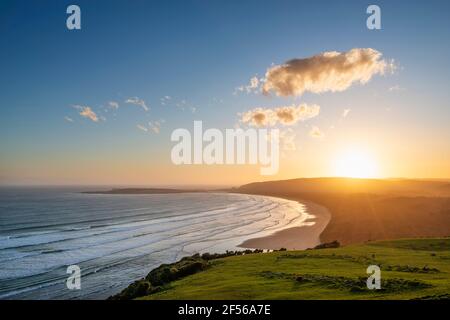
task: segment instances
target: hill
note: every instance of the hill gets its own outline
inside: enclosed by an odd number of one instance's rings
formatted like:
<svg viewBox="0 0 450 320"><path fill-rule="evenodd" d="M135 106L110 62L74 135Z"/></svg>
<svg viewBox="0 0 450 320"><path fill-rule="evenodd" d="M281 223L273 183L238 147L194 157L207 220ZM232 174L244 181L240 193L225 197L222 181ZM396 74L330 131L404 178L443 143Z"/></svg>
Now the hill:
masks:
<svg viewBox="0 0 450 320"><path fill-rule="evenodd" d="M332 249L318 249L302 251L282 251L242 255L211 259L206 256L196 256L184 259L176 264L163 266L152 271L147 278L132 285L116 298L126 298L131 291L139 299L435 299L450 298L450 238L438 238L436 239L411 239L368 243ZM365 271L369 265L378 265L381 269L381 290L367 290L366 282L368 275ZM178 275L171 279L170 275Z"/></svg>
<svg viewBox="0 0 450 320"><path fill-rule="evenodd" d="M416 237L444 237L450 235L450 186L449 181L393 179L384 180L376 179L322 178L312 178L310 179L299 179L253 183L239 187L233 192L277 196L300 201L308 200L326 207L331 212L331 220L321 235L322 243L337 240L343 244L361 243L372 240L381 240Z"/></svg>

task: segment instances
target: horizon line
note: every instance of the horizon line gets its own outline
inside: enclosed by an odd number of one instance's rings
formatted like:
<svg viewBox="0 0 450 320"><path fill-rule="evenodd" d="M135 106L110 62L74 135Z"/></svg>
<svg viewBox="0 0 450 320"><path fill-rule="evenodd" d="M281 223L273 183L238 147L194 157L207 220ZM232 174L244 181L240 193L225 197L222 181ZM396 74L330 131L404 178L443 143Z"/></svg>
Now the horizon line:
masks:
<svg viewBox="0 0 450 320"><path fill-rule="evenodd" d="M80 183L8 183L4 184L0 183L0 188L11 187L97 187L120 188L186 188L190 189L199 187L206 188L230 188L242 186L247 184L269 182L294 180L305 179L303 180L312 179L331 179L366 180L416 180L425 181L446 182L450 182L450 178L417 178L395 177L384 178L364 177L325 176L319 176L317 177L303 177L282 179L266 180L253 181L240 184L162 184L140 184L118 183L101 183L97 184L87 183L86 184Z"/></svg>

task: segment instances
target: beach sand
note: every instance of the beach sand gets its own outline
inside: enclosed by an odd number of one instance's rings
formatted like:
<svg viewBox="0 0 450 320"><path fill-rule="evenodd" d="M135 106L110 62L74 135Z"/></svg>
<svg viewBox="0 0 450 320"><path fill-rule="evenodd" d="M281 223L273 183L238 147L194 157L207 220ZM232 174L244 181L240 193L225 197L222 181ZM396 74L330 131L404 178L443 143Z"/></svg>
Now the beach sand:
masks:
<svg viewBox="0 0 450 320"><path fill-rule="evenodd" d="M309 201L298 201L305 205L309 214L315 217L306 221L315 223L314 224L290 228L279 231L271 235L265 237L249 239L240 244L238 247L256 249L279 249L281 248L301 250L314 247L321 243L320 239L320 235L326 227L330 220L331 216L330 212L324 207Z"/></svg>
<svg viewBox="0 0 450 320"><path fill-rule="evenodd" d="M254 183L242 186L234 191L240 193L266 195L298 201L302 203L310 202L326 207L331 214L331 219L319 237L323 243L339 241L341 245L346 245L379 240L388 240L404 238L445 237L450 236L450 183L446 181L435 181L396 179L392 180L368 179L333 178L310 178Z"/></svg>

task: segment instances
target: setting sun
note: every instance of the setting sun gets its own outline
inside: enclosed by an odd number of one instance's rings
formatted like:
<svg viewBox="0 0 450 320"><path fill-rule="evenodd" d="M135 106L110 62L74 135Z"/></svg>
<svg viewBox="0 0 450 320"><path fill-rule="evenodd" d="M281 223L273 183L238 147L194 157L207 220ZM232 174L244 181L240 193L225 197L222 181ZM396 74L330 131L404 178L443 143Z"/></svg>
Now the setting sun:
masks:
<svg viewBox="0 0 450 320"><path fill-rule="evenodd" d="M335 163L335 175L341 177L364 178L375 178L378 174L378 170L376 162L373 157L369 154L365 152L357 150L352 150L343 154L338 157Z"/></svg>

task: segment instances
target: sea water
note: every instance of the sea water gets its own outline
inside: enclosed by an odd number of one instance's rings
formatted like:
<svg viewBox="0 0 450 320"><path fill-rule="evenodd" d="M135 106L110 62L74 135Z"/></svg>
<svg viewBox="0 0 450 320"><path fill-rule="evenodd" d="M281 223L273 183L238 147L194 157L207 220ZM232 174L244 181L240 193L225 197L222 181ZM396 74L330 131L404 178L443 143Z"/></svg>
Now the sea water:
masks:
<svg viewBox="0 0 450 320"><path fill-rule="evenodd" d="M163 263L174 262L184 256L206 252L222 252L226 250L238 250L237 246L247 239L269 235L283 229L307 224L306 220L310 218L304 206L298 202L263 196L223 193L196 193L129 195L88 194L80 193L87 188L0 188L0 299L103 299L118 292L135 280L142 278L152 269ZM66 287L67 267L75 264L81 268L81 290L70 290Z"/></svg>

